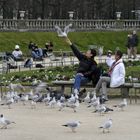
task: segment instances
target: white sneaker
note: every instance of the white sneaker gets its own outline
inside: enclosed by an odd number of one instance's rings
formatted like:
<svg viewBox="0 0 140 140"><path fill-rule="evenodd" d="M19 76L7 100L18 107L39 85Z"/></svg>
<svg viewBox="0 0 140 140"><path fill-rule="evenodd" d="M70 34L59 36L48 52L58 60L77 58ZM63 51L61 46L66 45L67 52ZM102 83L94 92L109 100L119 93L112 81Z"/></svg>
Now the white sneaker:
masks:
<svg viewBox="0 0 140 140"><path fill-rule="evenodd" d="M79 95L79 93L78 89L74 89L74 93L75 95Z"/></svg>

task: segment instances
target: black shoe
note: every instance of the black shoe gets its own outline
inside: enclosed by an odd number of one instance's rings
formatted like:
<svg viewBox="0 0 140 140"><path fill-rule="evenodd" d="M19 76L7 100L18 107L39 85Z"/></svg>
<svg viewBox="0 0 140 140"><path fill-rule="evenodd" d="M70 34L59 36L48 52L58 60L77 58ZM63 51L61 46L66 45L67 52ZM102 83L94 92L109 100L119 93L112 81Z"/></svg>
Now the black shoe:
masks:
<svg viewBox="0 0 140 140"><path fill-rule="evenodd" d="M108 102L108 99L104 97L100 96L102 97L99 97L100 101L100 104L104 104L107 100Z"/></svg>

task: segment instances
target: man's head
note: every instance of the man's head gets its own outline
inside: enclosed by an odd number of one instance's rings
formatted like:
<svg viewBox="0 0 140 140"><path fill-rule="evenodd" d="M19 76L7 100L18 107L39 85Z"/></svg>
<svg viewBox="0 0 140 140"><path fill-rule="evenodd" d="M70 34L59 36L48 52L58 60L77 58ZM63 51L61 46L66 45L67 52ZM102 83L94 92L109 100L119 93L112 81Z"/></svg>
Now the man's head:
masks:
<svg viewBox="0 0 140 140"><path fill-rule="evenodd" d="M90 49L84 54L88 57L86 58L94 58L96 55L97 54L95 49Z"/></svg>
<svg viewBox="0 0 140 140"><path fill-rule="evenodd" d="M122 58L123 55L121 51L119 50L118 49L115 53L115 59L116 61Z"/></svg>

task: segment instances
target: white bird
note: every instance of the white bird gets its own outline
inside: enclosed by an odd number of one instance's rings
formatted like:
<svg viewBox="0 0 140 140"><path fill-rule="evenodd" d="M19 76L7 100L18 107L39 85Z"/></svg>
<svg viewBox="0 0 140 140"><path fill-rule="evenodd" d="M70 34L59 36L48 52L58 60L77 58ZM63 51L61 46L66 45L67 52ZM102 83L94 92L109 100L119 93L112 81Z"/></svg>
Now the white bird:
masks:
<svg viewBox="0 0 140 140"><path fill-rule="evenodd" d="M87 94L85 98L84 97L84 102L87 103L91 102L90 101L90 92L87 92Z"/></svg>
<svg viewBox="0 0 140 140"><path fill-rule="evenodd" d="M28 101L29 97L28 93L27 95L23 95L20 100L23 102L23 105L26 105L25 102Z"/></svg>
<svg viewBox="0 0 140 140"><path fill-rule="evenodd" d="M99 97L97 97L97 99L93 102L92 102L87 106L90 107L92 106L96 109L100 104Z"/></svg>
<svg viewBox="0 0 140 140"><path fill-rule="evenodd" d="M65 106L66 108L66 104L65 103L60 101L59 99L57 102L57 106L59 107L59 111L61 111Z"/></svg>
<svg viewBox="0 0 140 140"><path fill-rule="evenodd" d="M67 37L68 32L72 31L71 30L70 27L72 27L72 24L68 24L66 27L65 25L64 32L62 30L58 25L55 25L55 28L59 37Z"/></svg>
<svg viewBox="0 0 140 140"><path fill-rule="evenodd" d="M32 100L31 103L31 109L35 109L36 107L36 102Z"/></svg>
<svg viewBox="0 0 140 140"><path fill-rule="evenodd" d="M14 103L14 99L12 98L8 99L7 98L6 102L1 104L2 105L7 105L10 110L11 108L11 104Z"/></svg>
<svg viewBox="0 0 140 140"><path fill-rule="evenodd" d="M54 108L56 104L56 100L54 96L53 99L49 102L49 106L52 108Z"/></svg>
<svg viewBox="0 0 140 140"><path fill-rule="evenodd" d="M93 96L91 99L91 102L95 102L97 98L96 96L96 92L94 91L92 92Z"/></svg>
<svg viewBox="0 0 140 140"><path fill-rule="evenodd" d="M68 103L73 103L71 104L75 103L76 99L74 95L72 93L71 96L68 100Z"/></svg>
<svg viewBox="0 0 140 140"><path fill-rule="evenodd" d="M81 122L79 121L73 121L69 122L61 126L69 127L72 131L72 132L76 132L75 128L76 129L79 125L80 127Z"/></svg>
<svg viewBox="0 0 140 140"><path fill-rule="evenodd" d="M3 114L1 114L0 117L0 124L4 125L0 128L3 129L7 129L7 126L13 123L15 123L15 122L8 120L4 118Z"/></svg>
<svg viewBox="0 0 140 140"><path fill-rule="evenodd" d="M105 133L105 130L108 130L108 132L110 132L109 129L112 127L112 119L109 118L108 120L104 122L105 123L98 128L102 128L103 129L103 133Z"/></svg>
<svg viewBox="0 0 140 140"><path fill-rule="evenodd" d="M120 104L116 105L113 106L116 107L117 107L121 109L122 110L124 110L124 107L128 106L127 105L127 100L124 98L122 102Z"/></svg>
<svg viewBox="0 0 140 140"><path fill-rule="evenodd" d="M77 101L74 103L69 103L65 106L68 107L72 108L75 113L77 111L75 110L79 107L80 103L79 105L79 100L75 100Z"/></svg>
<svg viewBox="0 0 140 140"><path fill-rule="evenodd" d="M48 104L50 101L51 100L50 93L48 93L47 96L48 97L45 97L42 101L46 104L44 105L48 105Z"/></svg>

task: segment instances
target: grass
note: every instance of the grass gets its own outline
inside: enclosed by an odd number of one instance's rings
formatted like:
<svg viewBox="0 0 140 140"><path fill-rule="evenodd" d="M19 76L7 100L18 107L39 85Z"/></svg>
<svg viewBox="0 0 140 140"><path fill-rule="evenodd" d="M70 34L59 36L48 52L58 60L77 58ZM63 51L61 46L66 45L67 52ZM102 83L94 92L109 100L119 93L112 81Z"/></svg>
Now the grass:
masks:
<svg viewBox="0 0 140 140"><path fill-rule="evenodd" d="M60 38L58 38L56 33L54 32L1 32L0 35L0 52L6 52L4 51L10 52L13 50L15 45L18 44L21 46L21 50L26 54L29 52L28 47L29 42L32 41L36 43L39 47L44 48L45 43L51 41L54 43L54 50L59 51L60 49L63 50L70 50L70 49L66 43L65 44L64 39ZM127 36L128 32L124 31L118 32L111 32L106 31L108 32L73 32L69 33L69 37L72 41L78 45L80 50L83 51L87 50L88 49L88 45L94 44L99 46L100 45L104 46L104 48L105 52L110 49L110 50L114 51L116 47L119 47L122 51L126 53L126 49L125 44L126 44ZM139 54L140 50L138 47L138 52Z"/></svg>

